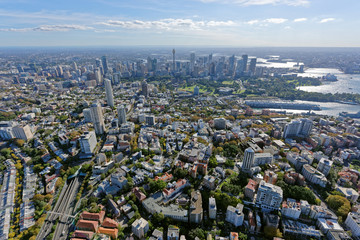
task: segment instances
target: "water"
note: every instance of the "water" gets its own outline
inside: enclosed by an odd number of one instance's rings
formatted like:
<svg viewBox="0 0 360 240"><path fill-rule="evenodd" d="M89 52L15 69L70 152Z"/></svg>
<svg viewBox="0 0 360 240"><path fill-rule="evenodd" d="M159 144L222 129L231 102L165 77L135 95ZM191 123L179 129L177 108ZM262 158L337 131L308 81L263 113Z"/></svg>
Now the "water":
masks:
<svg viewBox="0 0 360 240"><path fill-rule="evenodd" d="M329 73L334 74L339 80L335 82L323 82L323 85L317 86L303 86L298 89L309 92L332 93L355 93L360 94L360 74L346 74L342 72L337 69L325 68L310 68L305 71L305 73L298 74L299 76L310 77L321 77ZM358 106L358 107L360 111L360 106Z"/></svg>

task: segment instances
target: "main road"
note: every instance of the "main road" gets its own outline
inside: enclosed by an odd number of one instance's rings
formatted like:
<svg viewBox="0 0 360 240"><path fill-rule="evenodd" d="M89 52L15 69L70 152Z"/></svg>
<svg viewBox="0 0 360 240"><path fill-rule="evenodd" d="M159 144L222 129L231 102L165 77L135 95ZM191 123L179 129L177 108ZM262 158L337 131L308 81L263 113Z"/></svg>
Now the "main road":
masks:
<svg viewBox="0 0 360 240"><path fill-rule="evenodd" d="M79 178L80 177L76 176L70 181L68 185L66 182L61 192L53 210L49 212L45 221L36 239L37 240L42 240L46 239L51 232L53 227L57 220L58 220L54 234L53 239L66 239L67 237L69 227L71 223L68 222L69 216L72 215L73 211L72 203L76 197L77 191L80 185Z"/></svg>

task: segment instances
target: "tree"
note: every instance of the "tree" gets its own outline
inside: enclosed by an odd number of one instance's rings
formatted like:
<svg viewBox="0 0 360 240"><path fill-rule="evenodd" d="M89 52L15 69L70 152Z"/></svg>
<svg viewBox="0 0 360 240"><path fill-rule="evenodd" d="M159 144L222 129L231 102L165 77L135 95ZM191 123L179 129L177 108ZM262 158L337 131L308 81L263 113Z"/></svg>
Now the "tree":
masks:
<svg viewBox="0 0 360 240"><path fill-rule="evenodd" d="M19 147L23 147L23 146L25 143L25 141L21 139L17 139L13 142Z"/></svg>
<svg viewBox="0 0 360 240"><path fill-rule="evenodd" d="M331 208L335 210L337 215L343 218L343 220L346 218L351 209L351 206L349 200L342 196L336 195L330 195L326 200L326 201L330 207Z"/></svg>
<svg viewBox="0 0 360 240"><path fill-rule="evenodd" d="M150 188L150 190L152 193L162 190L166 187L166 182L162 180L150 180L149 184Z"/></svg>
<svg viewBox="0 0 360 240"><path fill-rule="evenodd" d="M209 167L211 168L215 168L218 164L217 160L215 156L211 156L209 160Z"/></svg>
<svg viewBox="0 0 360 240"><path fill-rule="evenodd" d="M264 229L265 237L273 239L271 238L277 237L282 238L282 234L279 229L269 226L265 226Z"/></svg>

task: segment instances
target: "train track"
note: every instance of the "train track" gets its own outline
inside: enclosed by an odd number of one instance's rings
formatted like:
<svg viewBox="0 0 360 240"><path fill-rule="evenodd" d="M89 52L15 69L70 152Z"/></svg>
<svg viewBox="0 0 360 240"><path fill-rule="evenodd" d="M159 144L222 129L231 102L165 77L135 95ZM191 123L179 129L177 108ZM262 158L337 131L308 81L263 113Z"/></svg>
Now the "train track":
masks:
<svg viewBox="0 0 360 240"><path fill-rule="evenodd" d="M72 214L71 204L76 196L77 189L79 186L79 181L78 177L74 177L69 184L65 184L53 209L50 213L48 213L47 217L38 235L37 236L36 240L42 240L46 239L51 232L54 225L59 218L58 224L56 227L53 239L60 239L59 235L64 235L65 239L67 238L68 223L67 223L68 216L63 216ZM66 230L66 235L62 233ZM62 226L65 224L67 227Z"/></svg>

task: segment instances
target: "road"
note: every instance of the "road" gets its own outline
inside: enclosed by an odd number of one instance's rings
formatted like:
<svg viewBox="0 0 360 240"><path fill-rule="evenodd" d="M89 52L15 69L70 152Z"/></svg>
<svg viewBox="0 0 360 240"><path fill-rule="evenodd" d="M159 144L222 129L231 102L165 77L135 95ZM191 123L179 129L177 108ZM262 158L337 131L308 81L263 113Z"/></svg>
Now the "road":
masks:
<svg viewBox="0 0 360 240"><path fill-rule="evenodd" d="M54 233L53 239L66 239L70 225L68 221L69 217L67 216L73 213L72 203L75 199L78 188L80 185L79 179L80 178L76 177L71 180L69 184L65 183L65 184L61 192L53 210L49 212L45 221L36 239L37 240L42 240L46 238L52 231L52 229L57 219L59 220Z"/></svg>

